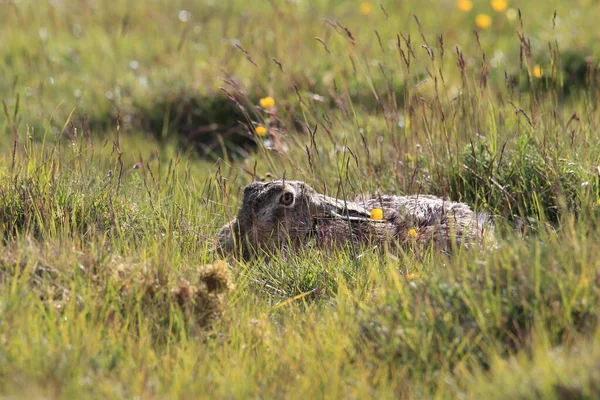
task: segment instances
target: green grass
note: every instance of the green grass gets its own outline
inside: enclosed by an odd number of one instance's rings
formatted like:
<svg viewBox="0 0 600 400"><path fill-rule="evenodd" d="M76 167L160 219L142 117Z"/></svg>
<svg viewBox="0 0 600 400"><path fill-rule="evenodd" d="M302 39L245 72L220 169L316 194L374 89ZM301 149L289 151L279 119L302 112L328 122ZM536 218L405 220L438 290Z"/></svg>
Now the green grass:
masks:
<svg viewBox="0 0 600 400"><path fill-rule="evenodd" d="M373 2L369 15L361 14L359 1L276 1L252 4L240 1L39 2L21 0L0 2L0 91L4 109L0 122L0 390L1 396L59 398L257 398L597 398L600 394L600 267L600 171L600 114L597 109L600 50L593 37L600 9L594 2L509 2L512 11L495 12L487 1L475 2L472 11L461 12L454 1ZM494 216L499 240L497 249L461 251L451 257L408 249L395 254L384 249L350 248L326 254L313 245L297 254L226 265L214 259L214 240L219 228L236 214L242 187L253 179L283 178L302 179L321 192L340 197L365 193L431 193L466 202ZM475 29L474 18L481 12L493 17L490 29ZM265 111L258 101L272 95L277 107ZM268 126L268 136L254 134L256 125ZM242 139L243 150L223 137Z"/></svg>

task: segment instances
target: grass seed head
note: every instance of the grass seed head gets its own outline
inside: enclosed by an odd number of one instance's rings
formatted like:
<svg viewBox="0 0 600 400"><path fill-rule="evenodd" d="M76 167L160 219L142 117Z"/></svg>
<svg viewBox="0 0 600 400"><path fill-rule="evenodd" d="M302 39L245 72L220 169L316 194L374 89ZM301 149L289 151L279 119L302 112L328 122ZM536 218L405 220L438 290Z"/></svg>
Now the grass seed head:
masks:
<svg viewBox="0 0 600 400"><path fill-rule="evenodd" d="M213 293L214 292L219 293L232 290L234 286L232 280L231 273L225 261L219 260L214 263L202 266L199 270L199 280L204 283L209 293Z"/></svg>

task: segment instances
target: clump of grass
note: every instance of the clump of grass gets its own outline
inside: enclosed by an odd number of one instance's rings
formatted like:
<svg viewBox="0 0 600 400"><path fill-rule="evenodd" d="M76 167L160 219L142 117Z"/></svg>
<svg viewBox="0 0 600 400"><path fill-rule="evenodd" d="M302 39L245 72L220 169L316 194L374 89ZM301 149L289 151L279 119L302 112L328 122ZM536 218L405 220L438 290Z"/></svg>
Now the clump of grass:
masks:
<svg viewBox="0 0 600 400"><path fill-rule="evenodd" d="M370 302L359 302L357 308L361 342L376 358L392 365L410 365L410 375L418 376L444 370L451 371L459 366L474 365L489 367L491 354L506 356L525 347L535 327L543 328L552 344L559 344L581 335L589 335L596 331L600 314L594 306L600 299L600 294L595 288L599 278L595 266L594 255L576 254L577 242L563 241L563 248L556 248L553 243L557 240L552 234L538 243L532 243L530 247L515 242L507 244L483 259L471 258L448 260L442 270L434 271L441 260L423 265L420 277L402 277L392 271L390 277L392 283L387 290L381 289ZM534 254L536 262L521 262Z"/></svg>
<svg viewBox="0 0 600 400"><path fill-rule="evenodd" d="M298 254L278 254L278 257L273 257L268 260L261 260L247 264L238 265L240 272L248 282L248 288L270 302L279 302L300 295L308 295L307 300L316 300L327 299L335 296L338 289L338 280L343 279L348 282L352 282L356 277L356 263L344 253L336 254L335 265L331 267L326 266L323 258L325 254L314 246L310 246L306 251L302 251Z"/></svg>
<svg viewBox="0 0 600 400"><path fill-rule="evenodd" d="M560 54L560 62L563 70L562 79L562 86L566 94L576 93L578 89L585 88L596 88L600 77L598 74L598 63L595 59L591 51L575 49L570 49Z"/></svg>
<svg viewBox="0 0 600 400"><path fill-rule="evenodd" d="M182 312L183 325L170 328L189 330L206 328L225 312L225 297L234 287L229 267L222 261L184 269L177 273L163 266L98 258L95 254L85 253L76 260L69 260L67 265L63 265L65 253L32 244L27 253L9 249L0 259L0 283L17 288L25 292L32 292L45 306L62 309L72 306L82 309L86 308L85 302L94 299L98 301L105 296L120 307L112 309L109 318L114 319L117 312L121 318L127 319L132 307L137 307L144 317L148 325L153 327L158 339L164 335L165 316L170 315L174 306ZM73 290L72 281L84 281L86 291L84 295ZM178 331L167 331L166 335L178 335ZM77 263L78 267L70 268Z"/></svg>
<svg viewBox="0 0 600 400"><path fill-rule="evenodd" d="M214 159L225 156L236 158L243 157L256 148L256 143L252 134L246 127L249 111L245 111L242 105L234 100L229 98L221 91L200 96L187 93L165 94L158 96L156 101L137 105L133 117L140 126L160 141L173 140L185 148L193 148L197 154Z"/></svg>
<svg viewBox="0 0 600 400"><path fill-rule="evenodd" d="M153 268L138 270L134 268L121 269L112 274L109 285L115 287L122 296L134 298L142 308L151 310L153 316L161 316L158 321L163 321L165 315L169 315L174 304L180 307L185 316L184 321L192 321L194 326L205 327L222 315L225 310L223 296L234 288L229 268L224 261L218 261L214 263L188 269L177 276L167 278L158 273L148 273Z"/></svg>
<svg viewBox="0 0 600 400"><path fill-rule="evenodd" d="M600 357L597 340L579 340L569 348L562 346L552 347L542 332L537 333L538 342L531 345L532 351L506 359L494 358L488 371L477 370L476 373L466 378L464 384L469 387L467 398L506 399L531 399L535 398L554 399L594 399L600 397Z"/></svg>
<svg viewBox="0 0 600 400"><path fill-rule="evenodd" d="M51 178L40 175L25 176L19 175L13 178L5 175L0 178L0 228L6 241L18 235L31 235L40 239L49 238L59 232L82 235L100 231L104 234L113 234L117 231L124 230L139 236L143 231L142 227L147 221L148 215L143 212L143 206L129 198L122 197L115 199L115 181L108 177L103 181L95 179L91 182L87 181L72 181L67 174L56 175Z"/></svg>
<svg viewBox="0 0 600 400"><path fill-rule="evenodd" d="M578 214L584 202L593 202L596 193L597 179L591 172L586 170L580 161L551 156L543 151L532 138L524 136L518 139L515 146L504 145L500 150L493 152L487 140L482 138L467 145L460 156L462 166L451 178L453 195L471 204L478 204L498 215L505 216L510 220L521 219L546 220L556 224L564 212Z"/></svg>
<svg viewBox="0 0 600 400"><path fill-rule="evenodd" d="M598 63L595 59L593 53L588 49L569 48L562 52L558 52L552 56L554 63L548 63L544 65L533 65L533 85L536 89L560 94L561 99L566 100L572 95L578 96L582 89L593 90L597 89L600 77L598 74L599 70ZM521 90L530 90L529 83L525 83L521 85Z"/></svg>

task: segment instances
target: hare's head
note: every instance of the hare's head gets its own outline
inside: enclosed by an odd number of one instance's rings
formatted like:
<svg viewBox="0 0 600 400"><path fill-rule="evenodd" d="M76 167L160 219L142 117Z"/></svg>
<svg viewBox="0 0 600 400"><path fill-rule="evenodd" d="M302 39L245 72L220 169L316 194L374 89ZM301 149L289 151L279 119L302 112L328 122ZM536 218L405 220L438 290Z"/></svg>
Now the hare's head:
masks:
<svg viewBox="0 0 600 400"><path fill-rule="evenodd" d="M260 249L267 250L275 248L300 246L306 243L314 232L318 220L322 219L341 218L355 220L369 220L369 212L355 203L347 202L319 194L303 181L287 181L259 182L252 183L245 187L242 205L237 218L222 228L219 237L221 251L225 253L241 250L242 254L247 257L256 250Z"/></svg>

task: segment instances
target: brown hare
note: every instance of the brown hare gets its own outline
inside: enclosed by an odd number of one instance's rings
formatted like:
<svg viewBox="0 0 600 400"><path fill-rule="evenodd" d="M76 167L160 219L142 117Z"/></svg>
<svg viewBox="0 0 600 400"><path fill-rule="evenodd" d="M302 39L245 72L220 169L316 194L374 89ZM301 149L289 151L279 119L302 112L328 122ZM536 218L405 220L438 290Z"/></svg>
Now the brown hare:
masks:
<svg viewBox="0 0 600 400"><path fill-rule="evenodd" d="M303 181L254 182L245 187L241 209L236 218L221 228L218 237L217 249L221 256L239 255L246 260L258 252L268 253L277 249L297 249L307 245L312 240L323 247L353 243L388 243L392 246L411 243L425 247L430 246L444 252L451 250L453 241L458 247L481 243L492 238L492 228L484 214L476 215L468 205L429 195L396 196L386 195L369 198L359 198L354 201L346 201L326 196L317 192ZM375 212L372 219L371 212L375 209L381 209Z"/></svg>

